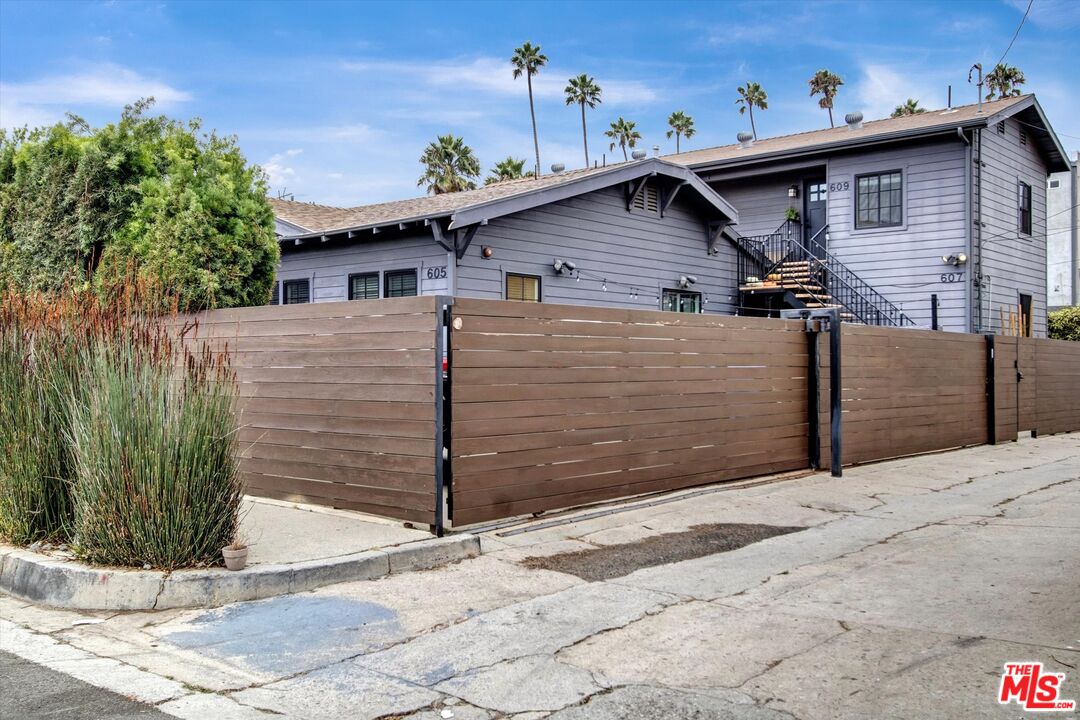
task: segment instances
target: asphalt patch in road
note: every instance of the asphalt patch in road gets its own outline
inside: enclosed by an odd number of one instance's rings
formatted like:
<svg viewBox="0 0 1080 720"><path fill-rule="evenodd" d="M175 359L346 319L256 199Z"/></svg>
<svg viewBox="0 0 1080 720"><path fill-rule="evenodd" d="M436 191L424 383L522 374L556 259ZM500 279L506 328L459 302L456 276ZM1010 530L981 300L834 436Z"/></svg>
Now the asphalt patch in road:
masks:
<svg viewBox="0 0 1080 720"><path fill-rule="evenodd" d="M527 557L520 562L527 568L551 570L571 574L590 582L622 577L642 568L672 563L734 550L765 539L807 529L799 526L774 526L762 524L719 523L692 526L689 530L658 535L630 543L618 544L542 557Z"/></svg>

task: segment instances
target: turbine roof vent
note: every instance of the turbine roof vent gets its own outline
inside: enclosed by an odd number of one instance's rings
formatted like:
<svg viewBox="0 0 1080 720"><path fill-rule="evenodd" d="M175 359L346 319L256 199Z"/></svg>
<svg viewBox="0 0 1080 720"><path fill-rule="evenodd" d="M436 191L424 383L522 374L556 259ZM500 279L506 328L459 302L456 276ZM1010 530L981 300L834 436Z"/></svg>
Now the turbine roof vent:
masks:
<svg viewBox="0 0 1080 720"><path fill-rule="evenodd" d="M846 114L845 121L850 129L854 130L861 129L863 125L863 112L856 111Z"/></svg>
<svg viewBox="0 0 1080 720"><path fill-rule="evenodd" d="M754 137L752 133L743 131L737 134L737 139L742 148L749 148L753 145Z"/></svg>

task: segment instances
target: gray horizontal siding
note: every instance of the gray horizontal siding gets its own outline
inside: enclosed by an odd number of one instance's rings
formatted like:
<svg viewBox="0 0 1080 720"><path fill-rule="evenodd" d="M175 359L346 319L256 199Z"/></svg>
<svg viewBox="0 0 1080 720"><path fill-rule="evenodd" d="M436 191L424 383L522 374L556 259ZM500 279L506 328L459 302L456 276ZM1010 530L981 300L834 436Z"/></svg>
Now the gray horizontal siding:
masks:
<svg viewBox="0 0 1080 720"><path fill-rule="evenodd" d="M983 274L990 277L984 282L983 316L986 329L1000 333L1002 311L1007 319L1009 310L1017 308L1019 293L1031 295L1033 299L1033 333L1038 337L1046 337L1046 167L1031 137L1026 146L1020 145L1019 137L1022 126L1014 119L1005 120L1005 134L1001 136L993 126L982 132L982 158L985 163L982 179L982 240ZM1033 210L1032 233L1029 237L1018 232L1018 184L1021 180L1031 185Z"/></svg>
<svg viewBox="0 0 1080 720"><path fill-rule="evenodd" d="M681 194L663 218L627 211L622 187L598 191L498 219L481 228L457 270L457 293L467 297L503 298L503 274L510 272L541 276L543 302L616 307L657 308L660 290L675 286L680 275L695 275L699 282L691 289L708 298L705 312L734 313L736 301L734 246L722 241L719 255L709 256L706 251L705 218L695 204ZM580 279L556 275L551 265L556 257L573 261L584 276ZM493 258L485 260L480 256L482 247L492 247ZM607 279L608 291L603 291L601 279ZM633 288L638 297L630 297Z"/></svg>
<svg viewBox="0 0 1080 720"><path fill-rule="evenodd" d="M449 280L426 279L426 269L430 267L448 267L447 253L435 243L429 229L413 235L389 240L366 239L324 247L312 243L283 253L277 275L278 281L306 278L311 281L312 302L327 302L347 300L347 279L350 274L414 268L418 271L420 294L444 294L449 292Z"/></svg>
<svg viewBox="0 0 1080 720"><path fill-rule="evenodd" d="M739 212L739 222L735 228L741 236L765 235L775 232L785 221L785 214L789 206L801 207L801 185L803 178L823 174L824 170L820 169L816 171L802 170L756 177L709 183L713 188ZM800 186L800 199L788 198L788 188L793 184Z"/></svg>
<svg viewBox="0 0 1080 720"><path fill-rule="evenodd" d="M968 252L967 243L965 145L958 139L834 157L828 163L829 185L848 182L848 191L831 191L828 199L829 251L881 294L898 306L919 325L929 327L931 323L931 295L938 295L939 327L953 331L965 331L968 327L969 267L954 268L942 262L942 256ZM904 201L902 226L877 230L856 230L855 225L855 176L868 173L898 170L903 173ZM941 283L941 274L963 272L963 282Z"/></svg>

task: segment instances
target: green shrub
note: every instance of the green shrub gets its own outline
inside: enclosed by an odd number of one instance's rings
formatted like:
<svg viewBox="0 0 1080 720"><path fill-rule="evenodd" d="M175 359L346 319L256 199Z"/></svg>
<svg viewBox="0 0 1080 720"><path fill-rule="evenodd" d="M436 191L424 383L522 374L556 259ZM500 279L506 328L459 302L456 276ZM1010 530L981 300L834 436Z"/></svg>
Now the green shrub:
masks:
<svg viewBox="0 0 1080 720"><path fill-rule="evenodd" d="M1048 314L1048 336L1053 339L1080 341L1080 306L1064 307Z"/></svg>

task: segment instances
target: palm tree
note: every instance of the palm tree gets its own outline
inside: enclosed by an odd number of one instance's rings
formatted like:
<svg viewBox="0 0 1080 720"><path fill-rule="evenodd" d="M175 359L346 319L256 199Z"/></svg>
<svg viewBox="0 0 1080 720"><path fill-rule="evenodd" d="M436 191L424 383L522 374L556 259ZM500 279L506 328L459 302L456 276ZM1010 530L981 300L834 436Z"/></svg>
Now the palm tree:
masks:
<svg viewBox="0 0 1080 720"><path fill-rule="evenodd" d="M681 137L691 138L696 132L693 118L680 110L672 113L667 120L668 124L671 129L666 132L666 137L670 139L674 135L676 139L676 153L681 152L680 141Z"/></svg>
<svg viewBox="0 0 1080 720"><path fill-rule="evenodd" d="M740 105L739 113L742 114L749 110L753 136L757 140L756 127L753 116L753 109L755 106L763 110L768 109L767 100L767 94L759 84L754 82L749 82L744 86L737 88L740 98L736 100L736 104Z"/></svg>
<svg viewBox="0 0 1080 720"><path fill-rule="evenodd" d="M592 78L583 73L576 77L570 78L564 91L566 95L566 105L580 104L585 158L585 167L589 166L587 135L585 111L586 106L592 109L602 102L601 97L602 91Z"/></svg>
<svg viewBox="0 0 1080 720"><path fill-rule="evenodd" d="M535 173L539 176L540 161L537 129L534 106L532 83L531 79L548 60L546 56L541 54L539 45L533 46L530 42L526 42L520 47L515 49L510 61L513 66L513 78L517 79L524 73L527 78L530 108L534 141L535 158L536 162Z"/></svg>
<svg viewBox="0 0 1080 720"><path fill-rule="evenodd" d="M924 113L927 111L918 105L918 100L912 98L908 98L905 103L896 107L891 115L892 118L895 118L920 114Z"/></svg>
<svg viewBox="0 0 1080 720"><path fill-rule="evenodd" d="M631 121L627 121L620 116L617 121L611 123L610 129L603 134L612 139L608 150L613 151L617 145L620 146L624 155L624 161L628 161L627 151L627 147L634 148L638 141L642 139L641 134L635 129L636 123Z"/></svg>
<svg viewBox="0 0 1080 720"><path fill-rule="evenodd" d="M826 69L821 69L808 81L811 97L817 94L824 95L819 101L819 107L828 110L830 127L835 127L832 112L834 105L834 99L840 86L844 84L840 77Z"/></svg>
<svg viewBox="0 0 1080 720"><path fill-rule="evenodd" d="M1015 67L999 63L995 67L991 73L986 76L985 81L989 91L986 97L987 102L994 100L996 95L1002 98L1021 95L1022 93L1018 86L1025 84L1026 80L1022 71Z"/></svg>
<svg viewBox="0 0 1080 720"><path fill-rule="evenodd" d="M524 177L524 168L526 161L525 159L516 159L511 156L507 156L507 158L497 163L491 170L491 175L485 179L485 185L489 185L508 180L519 179Z"/></svg>
<svg viewBox="0 0 1080 720"><path fill-rule="evenodd" d="M462 138L449 134L442 136L438 136L436 141L429 144L419 160L426 167L418 182L418 186L425 186L428 193L439 194L475 189L476 185L475 181L480 173L480 165L471 148L465 145Z"/></svg>

